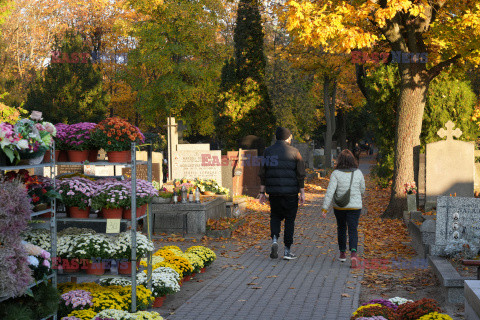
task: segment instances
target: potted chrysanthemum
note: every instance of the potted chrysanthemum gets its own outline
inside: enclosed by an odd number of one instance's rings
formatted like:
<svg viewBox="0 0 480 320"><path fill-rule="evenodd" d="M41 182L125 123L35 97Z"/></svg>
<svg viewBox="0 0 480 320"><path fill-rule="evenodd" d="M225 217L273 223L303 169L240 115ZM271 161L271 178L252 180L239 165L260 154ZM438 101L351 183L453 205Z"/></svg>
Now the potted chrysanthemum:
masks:
<svg viewBox="0 0 480 320"><path fill-rule="evenodd" d="M90 180L78 177L71 178L59 180L58 179L57 190L61 196L61 200L67 208L67 212L71 218L88 218L89 216L91 201L95 191L95 184Z"/></svg>
<svg viewBox="0 0 480 320"><path fill-rule="evenodd" d="M125 182L121 181L101 179L96 182L97 186L98 186L94 195L92 199L92 207L96 210L101 210L102 218L109 219L122 219L123 208L127 206L129 202L130 196L126 186Z"/></svg>
<svg viewBox="0 0 480 320"><path fill-rule="evenodd" d="M123 119L116 117L112 117L104 120L99 123L92 132L91 136L97 147L102 148L107 152L108 160L110 162L130 162L131 158L131 142L144 143L145 138L139 129Z"/></svg>
<svg viewBox="0 0 480 320"><path fill-rule="evenodd" d="M102 275L108 267L101 260L110 258L114 252L113 246L108 236L101 234L86 234L84 235L77 236L76 243L72 254L76 257L82 259L86 262L86 266L82 267L86 269L86 274Z"/></svg>
<svg viewBox="0 0 480 320"><path fill-rule="evenodd" d="M132 249L131 232L127 231L119 234L112 239L112 242L114 246L114 253L113 255L115 259L119 260L118 271L119 274L130 274L132 269L131 257ZM136 240L137 244L136 249L137 268L139 267L140 263L142 257L146 256L147 253L153 251L154 247L153 242L149 240L146 236L138 232L136 234Z"/></svg>
<svg viewBox="0 0 480 320"><path fill-rule="evenodd" d="M90 161L90 159L96 162L96 157L99 149L92 150L93 146L93 141L91 135L92 130L96 127L96 123L82 122L74 124L68 126L65 130L63 138L63 142L67 151L69 161L74 162L83 162L87 160ZM96 155L90 157L91 150Z"/></svg>
<svg viewBox="0 0 480 320"><path fill-rule="evenodd" d="M136 217L139 217L145 215L148 203L158 194L152 183L145 180L138 179L136 182L136 205L137 209L136 213ZM123 211L123 219L131 219L131 179L124 180L125 186L128 192L129 197L125 207Z"/></svg>

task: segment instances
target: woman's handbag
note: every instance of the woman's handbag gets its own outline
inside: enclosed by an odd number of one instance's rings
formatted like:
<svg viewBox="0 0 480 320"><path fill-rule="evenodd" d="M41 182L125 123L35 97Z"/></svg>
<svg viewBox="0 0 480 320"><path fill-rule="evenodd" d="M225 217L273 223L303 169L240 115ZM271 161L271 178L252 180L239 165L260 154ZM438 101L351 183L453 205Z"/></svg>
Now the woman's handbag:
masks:
<svg viewBox="0 0 480 320"><path fill-rule="evenodd" d="M343 207L347 206L350 201L350 193L353 179L354 171L352 171L352 172L349 189L347 191L344 195L340 196L337 195L338 187L338 183L337 185L337 189L335 192L334 196L334 200L335 204L339 206L339 207Z"/></svg>

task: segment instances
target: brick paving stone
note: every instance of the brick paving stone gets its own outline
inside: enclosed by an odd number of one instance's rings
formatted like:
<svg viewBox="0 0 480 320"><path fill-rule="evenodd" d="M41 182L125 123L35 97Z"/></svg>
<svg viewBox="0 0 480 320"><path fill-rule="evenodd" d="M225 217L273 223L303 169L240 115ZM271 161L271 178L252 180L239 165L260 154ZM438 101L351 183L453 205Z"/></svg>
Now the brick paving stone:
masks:
<svg viewBox="0 0 480 320"><path fill-rule="evenodd" d="M280 259L269 259L269 238L262 243L263 248L260 253L255 247L250 249L235 261L245 269L228 268L223 270L209 285L204 287L167 318L171 320L238 320L301 319L348 320L351 314L358 306L363 270L356 270L354 279L351 273L349 261L342 263L337 260L337 247L335 219L331 211L326 219L320 218L322 198L318 197L306 206L297 216L296 225L295 242L292 249L299 259L292 261L285 261L281 259L283 252L283 244L279 246ZM361 255L362 249L361 242L358 249ZM349 297L342 297L342 293L347 293ZM246 285L253 282L257 285Z"/></svg>

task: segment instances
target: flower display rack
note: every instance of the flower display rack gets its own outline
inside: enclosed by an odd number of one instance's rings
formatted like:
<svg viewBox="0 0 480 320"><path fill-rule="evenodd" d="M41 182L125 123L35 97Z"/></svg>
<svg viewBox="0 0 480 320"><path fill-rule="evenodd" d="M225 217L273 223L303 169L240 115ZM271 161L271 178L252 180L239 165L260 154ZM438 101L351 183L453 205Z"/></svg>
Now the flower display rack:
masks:
<svg viewBox="0 0 480 320"><path fill-rule="evenodd" d="M137 221L142 219L146 220L145 222L148 240L152 240L153 215L150 214L151 208L151 204L149 204L146 214L137 217L136 194L136 182L137 184L136 170L138 164L147 164L147 178L150 183L152 180L152 149L150 144L148 147L148 156L147 161L136 161L136 143L131 143L131 161L122 163L118 162L114 163L101 161L88 163L62 162L58 162L59 165L91 165L95 166L116 165L120 165L131 168L131 181L132 185L131 204L131 219L120 219L120 223L126 223L130 222L132 249L137 247L136 230L137 232ZM133 267L131 274L126 275L120 274L114 274L107 272L102 275L94 275L82 273L57 273L57 276L64 277L85 277L99 279L106 277L131 277L132 285L132 295L131 312L137 312L136 299L137 293L135 289L137 285L137 269ZM62 218L55 218L55 223L59 222L86 223L107 223L108 219L100 218ZM151 290L152 284L151 278L152 270L152 264L148 262L147 270L148 280L147 288ZM131 261L133 266L137 263L136 250L131 250ZM148 261L152 262L152 253L150 252L147 256Z"/></svg>
<svg viewBox="0 0 480 320"><path fill-rule="evenodd" d="M50 208L43 210L31 213L31 218L36 220L38 219L43 221L49 223L51 238L51 243L50 254L53 256L56 251L56 223L55 219L56 201L55 199L51 199ZM55 146L52 142L52 152L50 152L50 162L33 165L0 166L0 172L1 172L25 169L37 169L50 168L51 172L55 175L56 166L54 154ZM57 272L53 270L53 273L46 277L46 279L35 281L29 285L29 289L30 289L46 281L52 281L52 285L56 287L57 285ZM48 319L52 319L57 320L57 314L52 314L40 320ZM39 216L46 213L52 213L50 218L39 218ZM0 302L9 299L4 297L0 297ZM55 179L53 182L55 187Z"/></svg>

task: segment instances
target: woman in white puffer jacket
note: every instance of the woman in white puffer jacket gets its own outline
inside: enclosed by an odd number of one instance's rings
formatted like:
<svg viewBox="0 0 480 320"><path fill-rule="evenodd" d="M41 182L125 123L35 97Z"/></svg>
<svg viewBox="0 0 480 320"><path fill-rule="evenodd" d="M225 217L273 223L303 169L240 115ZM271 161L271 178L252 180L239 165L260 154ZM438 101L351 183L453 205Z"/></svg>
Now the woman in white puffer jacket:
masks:
<svg viewBox="0 0 480 320"><path fill-rule="evenodd" d="M338 156L335 168L330 177L330 181L326 192L322 209L322 216L325 218L331 204L333 204L334 213L337 221L338 242L340 253L339 260L343 262L346 261L347 230L348 228L349 247L351 254L352 267L354 268L359 265L357 254L358 232L357 228L362 207L362 197L365 191L365 182L363 174L358 168L358 163L354 156L350 150L343 150ZM342 207L335 203L334 196L337 192L337 198L345 194L349 190L351 178L352 180L350 191L350 200L346 206Z"/></svg>

